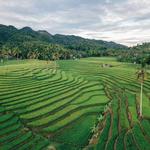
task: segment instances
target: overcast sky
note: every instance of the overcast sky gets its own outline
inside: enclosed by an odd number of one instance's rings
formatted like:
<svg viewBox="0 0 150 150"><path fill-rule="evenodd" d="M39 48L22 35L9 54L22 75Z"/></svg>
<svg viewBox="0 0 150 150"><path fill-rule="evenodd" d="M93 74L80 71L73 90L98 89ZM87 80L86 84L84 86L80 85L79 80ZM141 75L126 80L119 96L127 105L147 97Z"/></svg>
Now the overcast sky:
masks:
<svg viewBox="0 0 150 150"><path fill-rule="evenodd" d="M26 26L31 26L35 31L40 29L45 30L53 34L59 33L60 34L72 34L88 38L100 39L109 41L113 41L127 45L134 45L138 43L146 42L150 41L150 0L0 0L0 24L13 25L19 28Z"/></svg>

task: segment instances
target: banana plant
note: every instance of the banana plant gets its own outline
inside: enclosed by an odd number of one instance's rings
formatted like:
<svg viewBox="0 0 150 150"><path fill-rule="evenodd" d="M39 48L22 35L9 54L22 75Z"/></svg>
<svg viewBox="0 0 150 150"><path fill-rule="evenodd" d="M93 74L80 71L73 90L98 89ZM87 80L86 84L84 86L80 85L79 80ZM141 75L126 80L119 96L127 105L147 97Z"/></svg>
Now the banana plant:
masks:
<svg viewBox="0 0 150 150"><path fill-rule="evenodd" d="M99 123L100 122L103 120L103 115L101 113L100 116L99 115L97 119Z"/></svg>
<svg viewBox="0 0 150 150"><path fill-rule="evenodd" d="M98 130L97 126L95 124L91 129L92 134L93 133L96 133Z"/></svg>

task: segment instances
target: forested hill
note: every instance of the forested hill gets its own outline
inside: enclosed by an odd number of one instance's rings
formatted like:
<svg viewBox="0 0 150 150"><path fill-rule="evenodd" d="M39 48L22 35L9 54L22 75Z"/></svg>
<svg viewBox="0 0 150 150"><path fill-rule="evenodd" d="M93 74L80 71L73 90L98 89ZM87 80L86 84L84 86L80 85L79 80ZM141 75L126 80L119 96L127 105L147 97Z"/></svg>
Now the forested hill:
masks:
<svg viewBox="0 0 150 150"><path fill-rule="evenodd" d="M35 31L29 27L25 27L21 29L18 29L13 26L10 26L0 25L0 53L1 57L6 55L10 57L32 58L47 59L68 59L72 57L82 57L91 56L108 55L107 51L116 50L123 50L127 49L127 47L123 45L112 42L109 42L100 40L84 39L84 38L72 35L61 35L59 34L53 35L43 30Z"/></svg>
<svg viewBox="0 0 150 150"><path fill-rule="evenodd" d="M140 45L139 44L131 48L138 51L142 51L140 50L147 52L149 52L150 54L150 42L146 42L148 43L144 43Z"/></svg>
<svg viewBox="0 0 150 150"><path fill-rule="evenodd" d="M150 64L150 42L147 43L139 44L135 46L131 47L130 47L128 51L120 51L120 54L119 52L117 56L118 60L119 61L129 62L136 63L140 63L144 62L148 64Z"/></svg>

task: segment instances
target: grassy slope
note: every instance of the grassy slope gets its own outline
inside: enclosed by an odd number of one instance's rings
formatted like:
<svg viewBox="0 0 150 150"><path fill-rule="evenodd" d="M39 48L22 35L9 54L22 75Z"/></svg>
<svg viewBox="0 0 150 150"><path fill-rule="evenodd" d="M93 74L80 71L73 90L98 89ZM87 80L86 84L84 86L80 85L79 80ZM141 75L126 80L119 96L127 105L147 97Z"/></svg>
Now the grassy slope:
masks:
<svg viewBox="0 0 150 150"><path fill-rule="evenodd" d="M137 70L137 66L130 64L125 64L116 62L115 58L84 58L86 59L74 60L69 60L57 61L57 65L53 62L48 63L44 61L31 60L17 61L10 61L0 65L0 106L5 107L6 111L16 113L23 123L23 126L31 128L33 134L39 134L49 138L49 140L59 149L78 149L85 146L88 142L88 140L91 136L90 129L96 121L96 116L102 112L105 104L110 100L107 98L103 89L106 86L114 91L109 92L116 101L113 116L112 132L115 131L108 141L108 134L103 133L103 137L107 142L107 150L109 146L118 148L119 143L127 136L124 131L118 134L116 125L120 120L121 129L129 129L128 117L126 111L132 115L132 120L135 124L139 121L137 117L135 93L139 97L139 83L137 83L135 73ZM145 117L149 117L149 101L147 96L150 85L149 78L146 82L144 89L145 94L143 101L143 114ZM125 93L128 103L128 111L123 95L114 94L115 90L126 89ZM114 66L111 68L101 68L99 64L106 63ZM122 101L120 103L120 110L119 107L119 96ZM145 122L141 124L146 128ZM134 128L133 132L136 132L137 128ZM6 125L10 122L4 122ZM101 139L100 143L104 143ZM19 146L21 148L21 142Z"/></svg>

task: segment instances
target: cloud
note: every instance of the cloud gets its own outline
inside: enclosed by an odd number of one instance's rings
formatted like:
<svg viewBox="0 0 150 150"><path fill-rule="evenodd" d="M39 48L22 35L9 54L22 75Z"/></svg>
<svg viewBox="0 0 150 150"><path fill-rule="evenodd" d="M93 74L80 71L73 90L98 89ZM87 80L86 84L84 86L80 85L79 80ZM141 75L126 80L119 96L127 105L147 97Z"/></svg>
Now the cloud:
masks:
<svg viewBox="0 0 150 150"><path fill-rule="evenodd" d="M35 0L28 0L24 1L16 0L0 0L0 24L13 25L19 28L26 26L29 26L36 30L43 29L53 34L59 33L60 34L72 34L88 38L92 38L105 40L112 41L128 45L136 45L134 44L150 41L150 28L149 30L150 22L150 1L146 0L110 0L41 0L43 1Z"/></svg>

